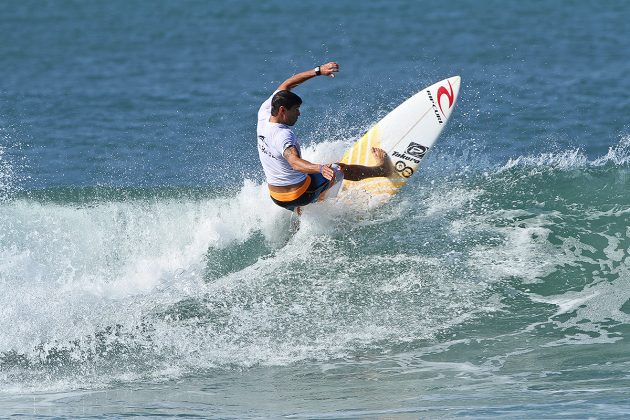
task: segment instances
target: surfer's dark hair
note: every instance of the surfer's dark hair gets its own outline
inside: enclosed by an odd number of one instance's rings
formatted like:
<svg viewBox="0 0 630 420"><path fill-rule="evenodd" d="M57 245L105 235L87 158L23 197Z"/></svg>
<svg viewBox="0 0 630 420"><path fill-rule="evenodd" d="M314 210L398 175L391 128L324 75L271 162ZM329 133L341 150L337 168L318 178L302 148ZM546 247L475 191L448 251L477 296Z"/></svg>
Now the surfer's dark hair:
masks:
<svg viewBox="0 0 630 420"><path fill-rule="evenodd" d="M297 105L302 105L302 100L299 96L292 92L287 90L278 91L273 97L271 103L272 107L271 112L272 117L277 115L280 107L283 106L287 109L289 109Z"/></svg>

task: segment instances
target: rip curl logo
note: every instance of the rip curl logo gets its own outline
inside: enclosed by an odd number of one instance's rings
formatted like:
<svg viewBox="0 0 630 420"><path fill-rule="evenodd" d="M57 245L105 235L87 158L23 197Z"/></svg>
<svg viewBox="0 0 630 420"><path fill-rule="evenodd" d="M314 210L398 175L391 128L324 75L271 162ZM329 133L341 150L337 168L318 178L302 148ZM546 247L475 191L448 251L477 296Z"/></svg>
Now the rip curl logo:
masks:
<svg viewBox="0 0 630 420"><path fill-rule="evenodd" d="M407 154L413 156L417 158L422 159L426 153L428 149L428 148L417 143L413 142L411 142L408 146L405 152L405 154Z"/></svg>
<svg viewBox="0 0 630 420"><path fill-rule="evenodd" d="M442 114L445 114L442 107L442 103L441 99L444 94L449 99L448 108L451 108L454 102L454 94L452 86L449 80L448 84L450 91L445 87L443 86L440 87L437 92L437 101Z"/></svg>

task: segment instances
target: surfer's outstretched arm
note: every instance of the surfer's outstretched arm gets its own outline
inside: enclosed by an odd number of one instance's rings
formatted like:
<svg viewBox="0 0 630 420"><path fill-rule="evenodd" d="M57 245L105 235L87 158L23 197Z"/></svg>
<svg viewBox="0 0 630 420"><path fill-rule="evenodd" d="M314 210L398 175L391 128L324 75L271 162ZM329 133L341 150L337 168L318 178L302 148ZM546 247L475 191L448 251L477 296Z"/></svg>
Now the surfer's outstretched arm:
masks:
<svg viewBox="0 0 630 420"><path fill-rule="evenodd" d="M339 71L339 65L335 62L330 62L315 68L299 73L292 76L283 82L276 90L290 90L296 87L302 83L310 79L319 75L323 75L327 76L334 77L334 73Z"/></svg>

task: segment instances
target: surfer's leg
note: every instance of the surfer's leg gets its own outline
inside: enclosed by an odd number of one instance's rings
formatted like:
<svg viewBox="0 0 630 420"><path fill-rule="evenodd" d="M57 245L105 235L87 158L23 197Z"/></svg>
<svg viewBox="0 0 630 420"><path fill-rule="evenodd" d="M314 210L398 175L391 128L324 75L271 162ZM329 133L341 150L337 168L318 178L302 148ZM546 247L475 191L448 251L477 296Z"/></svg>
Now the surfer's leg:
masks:
<svg viewBox="0 0 630 420"><path fill-rule="evenodd" d="M383 149L372 147L371 153L378 164L374 166L352 165L338 163L342 170L344 175L344 179L352 181L359 181L363 179L377 177L389 177L393 172L393 167L390 159L386 152Z"/></svg>
<svg viewBox="0 0 630 420"><path fill-rule="evenodd" d="M297 207L292 213L290 219L290 234L294 234L298 232L300 228L300 217L301 211L300 207Z"/></svg>

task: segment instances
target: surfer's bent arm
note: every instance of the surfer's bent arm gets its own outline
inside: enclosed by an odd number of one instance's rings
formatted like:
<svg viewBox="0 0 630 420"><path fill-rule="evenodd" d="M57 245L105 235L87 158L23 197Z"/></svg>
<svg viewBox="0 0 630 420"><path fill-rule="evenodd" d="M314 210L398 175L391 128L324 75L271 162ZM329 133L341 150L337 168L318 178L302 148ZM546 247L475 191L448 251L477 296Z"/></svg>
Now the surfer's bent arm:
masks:
<svg viewBox="0 0 630 420"><path fill-rule="evenodd" d="M284 151L283 155L288 162L294 170L307 174L317 173L321 172L324 177L329 180L333 179L335 175L334 171L327 165L323 165L312 163L300 157L296 148L291 146Z"/></svg>
<svg viewBox="0 0 630 420"><path fill-rule="evenodd" d="M296 87L302 83L308 80L321 74L327 76L334 77L334 73L339 71L339 65L335 62L330 62L319 66L319 74L316 71L316 68L299 73L292 76L283 82L276 90L290 90Z"/></svg>

